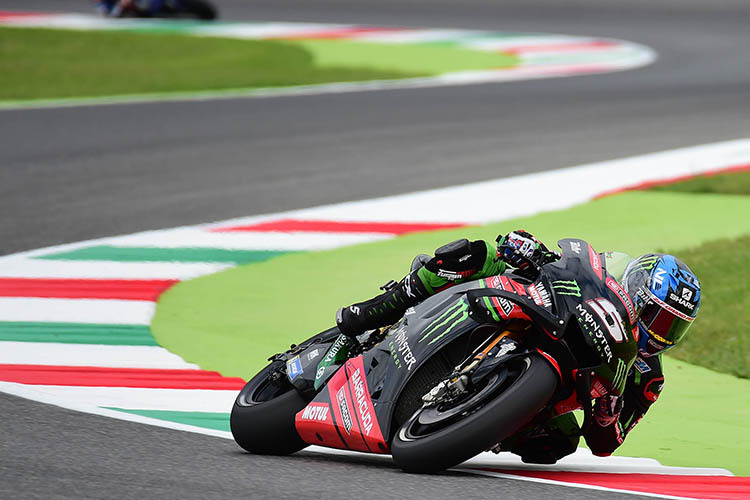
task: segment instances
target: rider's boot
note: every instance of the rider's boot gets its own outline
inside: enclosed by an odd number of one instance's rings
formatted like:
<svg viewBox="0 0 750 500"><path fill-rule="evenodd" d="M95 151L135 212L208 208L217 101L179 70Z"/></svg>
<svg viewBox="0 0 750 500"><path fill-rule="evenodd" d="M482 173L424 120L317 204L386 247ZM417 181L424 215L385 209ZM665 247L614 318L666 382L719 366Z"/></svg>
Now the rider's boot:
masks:
<svg viewBox="0 0 750 500"><path fill-rule="evenodd" d="M355 337L368 330L392 324L399 320L408 308L413 306L427 297L429 293L417 274L416 269L399 282L391 282L383 287L385 292L369 300L339 309L336 316L336 322L341 332L350 337Z"/></svg>

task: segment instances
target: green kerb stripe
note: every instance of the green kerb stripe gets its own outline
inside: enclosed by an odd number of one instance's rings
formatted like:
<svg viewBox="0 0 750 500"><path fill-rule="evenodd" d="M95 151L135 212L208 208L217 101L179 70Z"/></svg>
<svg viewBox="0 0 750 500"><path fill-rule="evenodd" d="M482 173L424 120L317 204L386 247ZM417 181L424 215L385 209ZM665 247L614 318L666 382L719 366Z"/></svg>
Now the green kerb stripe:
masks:
<svg viewBox="0 0 750 500"><path fill-rule="evenodd" d="M124 345L136 345L153 346L158 345L152 335L148 326L144 325L112 324L53 323L33 322L0 322L0 341L37 342L45 342L87 344Z"/></svg>
<svg viewBox="0 0 750 500"><path fill-rule="evenodd" d="M178 411L156 410L137 410L117 408L107 408L109 409L156 419L205 428L224 431L230 431L229 417L229 413L198 412Z"/></svg>
<svg viewBox="0 0 750 500"><path fill-rule="evenodd" d="M45 255L37 258L53 260L82 260L105 261L138 262L156 261L165 262L210 262L233 263L241 264L264 261L290 252L270 250L236 250L206 247L165 248L141 247L92 246L71 251Z"/></svg>

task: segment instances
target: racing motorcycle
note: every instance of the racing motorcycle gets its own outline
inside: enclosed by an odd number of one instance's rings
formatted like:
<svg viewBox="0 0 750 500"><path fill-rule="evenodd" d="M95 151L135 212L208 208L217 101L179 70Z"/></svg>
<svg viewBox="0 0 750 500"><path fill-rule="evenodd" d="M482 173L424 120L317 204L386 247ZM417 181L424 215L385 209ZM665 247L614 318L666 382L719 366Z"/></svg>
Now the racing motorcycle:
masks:
<svg viewBox="0 0 750 500"><path fill-rule="evenodd" d="M141 18L146 17L169 18L195 18L205 20L212 20L217 18L217 11L214 5L206 0L166 0L156 3L152 0L137 0L115 14L116 17L137 17Z"/></svg>
<svg viewBox="0 0 750 500"><path fill-rule="evenodd" d="M636 342L622 318L635 322L635 311L627 293L605 270L602 257L584 240L567 239L557 242L563 251L559 260L540 266L537 279L532 281L514 272L456 285L432 296L408 310L396 324L364 333L354 341L332 328L269 358L270 363L244 386L233 405L230 423L234 439L243 449L256 454L291 454L311 445L391 455L396 465L408 472L434 472L450 468L488 449L499 450L503 442L522 429L576 409L584 409L583 431L592 422L592 399L625 382L626 371L636 354Z"/></svg>

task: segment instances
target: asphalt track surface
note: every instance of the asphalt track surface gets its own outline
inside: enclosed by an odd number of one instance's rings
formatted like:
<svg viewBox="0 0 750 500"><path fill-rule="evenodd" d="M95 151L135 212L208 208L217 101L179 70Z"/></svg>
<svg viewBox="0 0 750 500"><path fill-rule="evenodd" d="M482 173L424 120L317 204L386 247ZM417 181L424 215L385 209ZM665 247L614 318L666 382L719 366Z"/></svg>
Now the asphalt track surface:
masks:
<svg viewBox="0 0 750 500"><path fill-rule="evenodd" d="M527 82L318 96L17 111L0 111L0 255L65 242L452 185L750 135L750 5L743 1L666 0L662 2L599 0L560 2L545 0L494 2L434 0L275 0L262 1L218 0L224 19L337 22L549 32L615 37L654 47L661 59L649 67L624 73ZM379 461L353 461L308 454L285 458L244 455L229 441L72 412L0 394L0 497L91 498L202 498L235 496L265 498L435 498L462 497L614 499L634 496L451 474L426 477L405 475ZM85 1L73 0L3 0L2 9L89 12ZM684 215L687 207L664 207Z"/></svg>

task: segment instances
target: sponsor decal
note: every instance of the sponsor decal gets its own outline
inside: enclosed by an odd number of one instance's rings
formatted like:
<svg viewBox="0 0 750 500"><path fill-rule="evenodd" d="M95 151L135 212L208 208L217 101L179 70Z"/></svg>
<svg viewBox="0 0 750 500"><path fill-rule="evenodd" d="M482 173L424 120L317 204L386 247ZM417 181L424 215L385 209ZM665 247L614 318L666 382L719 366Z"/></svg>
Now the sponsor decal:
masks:
<svg viewBox="0 0 750 500"><path fill-rule="evenodd" d="M488 287L495 288L500 288L501 286L501 281L499 276L494 276L489 278L488 277L485 281L485 282Z"/></svg>
<svg viewBox="0 0 750 500"><path fill-rule="evenodd" d="M340 358L339 354L345 355L347 351L347 347L351 341L343 334L338 337L334 343L329 349L322 361L321 360L316 371L316 376L314 384L315 389L317 389L321 386L322 382L321 378L324 374L327 367L331 365Z"/></svg>
<svg viewBox="0 0 750 500"><path fill-rule="evenodd" d="M417 361L408 343L405 326L401 326L396 332L394 339L390 343L390 347L397 365L402 367L401 360L405 366L409 372Z"/></svg>
<svg viewBox="0 0 750 500"><path fill-rule="evenodd" d="M663 286L664 279L664 275L668 272L664 269L660 268L661 269L657 269L654 275L653 280L655 284L659 287Z"/></svg>
<svg viewBox="0 0 750 500"><path fill-rule="evenodd" d="M528 287L528 292L536 304L541 307L550 308L552 307L550 292L540 283L536 284L533 284Z"/></svg>
<svg viewBox="0 0 750 500"><path fill-rule="evenodd" d="M303 373L303 371L299 357L300 356L296 356L287 362L287 374L290 380L292 380Z"/></svg>
<svg viewBox="0 0 750 500"><path fill-rule="evenodd" d="M342 386L337 392L336 397L339 408L342 418L342 422L347 433L347 434L351 434L352 425L352 421L348 405L346 400L345 387L346 386Z"/></svg>
<svg viewBox="0 0 750 500"><path fill-rule="evenodd" d="M328 405L309 404L304 410L301 417L302 420L319 421L327 421L329 413L329 409Z"/></svg>
<svg viewBox="0 0 750 500"><path fill-rule="evenodd" d="M496 305L498 305L500 311L506 318L510 316L513 312L515 305L506 299L501 297L496 297L498 298L493 297L493 299L497 301Z"/></svg>
<svg viewBox="0 0 750 500"><path fill-rule="evenodd" d="M692 312L695 308L695 304L694 304L683 298L681 298L685 296L685 291L689 292L689 296L692 296L692 291L688 289L683 289L682 292L682 297L681 297L674 293L670 292L669 294L669 298L673 303L681 305L687 309Z"/></svg>
<svg viewBox="0 0 750 500"><path fill-rule="evenodd" d="M620 343L628 340L626 329L620 314L612 302L602 297L596 299L585 301L592 311L597 314L602 321L602 324L615 342Z"/></svg>
<svg viewBox="0 0 750 500"><path fill-rule="evenodd" d="M626 363L621 359L617 360L618 365L615 373L615 377L613 381L613 386L618 392L622 393L624 389L628 372Z"/></svg>
<svg viewBox="0 0 750 500"><path fill-rule="evenodd" d="M429 325L423 330L422 335L418 342L420 343L431 337L431 336L440 330L442 332L430 340L429 344L435 343L446 335L469 317L469 305L465 300L461 299L449 307Z"/></svg>
<svg viewBox="0 0 750 500"><path fill-rule="evenodd" d="M627 311L629 322L631 324L635 324L637 318L634 306L630 297L627 293L617 281L607 276L606 283L607 287L614 292L625 307Z"/></svg>
<svg viewBox="0 0 750 500"><path fill-rule="evenodd" d="M357 368L352 375L351 379L353 386L356 406L361 423L366 435L369 435L373 427L373 419L367 399L368 395L366 394L364 382L359 368Z"/></svg>
<svg viewBox="0 0 750 500"><path fill-rule="evenodd" d="M342 348L348 343L348 339L344 335L340 335L331 347L321 363L331 363L336 360L337 355Z"/></svg>
<svg viewBox="0 0 750 500"><path fill-rule="evenodd" d="M637 261L644 270L650 271L654 266L658 260L659 256L652 256L648 257L640 257Z"/></svg>
<svg viewBox="0 0 750 500"><path fill-rule="evenodd" d="M317 349L315 349L309 353L308 353L307 357L308 361L312 361L314 359L319 356L319 349L315 348Z"/></svg>
<svg viewBox="0 0 750 500"><path fill-rule="evenodd" d="M592 398L598 398L603 396L609 393L609 389L605 386L597 375L592 381L590 394Z"/></svg>
<svg viewBox="0 0 750 500"><path fill-rule="evenodd" d="M663 388L664 380L663 376L652 380L647 383L644 389L644 396L648 401L655 402L658 398Z"/></svg>
<svg viewBox="0 0 750 500"><path fill-rule="evenodd" d="M469 277L475 272L474 270L462 271L453 271L442 269L438 269L437 276L452 281L454 281Z"/></svg>
<svg viewBox="0 0 750 500"><path fill-rule="evenodd" d="M564 281L566 280L560 280L552 282L552 287L555 292L559 295L566 295L578 297L581 297L581 291L579 286L576 280Z"/></svg>
<svg viewBox="0 0 750 500"><path fill-rule="evenodd" d="M415 314L415 308L413 307L409 307L405 312L404 314L407 315L411 315Z"/></svg>
<svg viewBox="0 0 750 500"><path fill-rule="evenodd" d="M645 360L644 361L641 357L637 357L634 363L634 366L639 373L643 374L651 371L651 369Z"/></svg>
<svg viewBox="0 0 750 500"><path fill-rule="evenodd" d="M690 301L693 295L693 291L687 288L683 288L682 293L682 298L685 300Z"/></svg>
<svg viewBox="0 0 750 500"><path fill-rule="evenodd" d="M517 346L513 343L509 342L502 345L501 346L495 356L500 357L505 355L515 350Z"/></svg>
<svg viewBox="0 0 750 500"><path fill-rule="evenodd" d="M578 321L583 324L590 333L596 347L600 354L604 355L608 363L612 361L613 355L609 344L598 322L592 313L587 310L580 303L576 305L576 310L579 316Z"/></svg>
<svg viewBox="0 0 750 500"><path fill-rule="evenodd" d="M359 307L354 305L353 305L349 307L349 309L353 314L358 315L359 315L361 311Z"/></svg>
<svg viewBox="0 0 750 500"><path fill-rule="evenodd" d="M577 254L580 254L581 250L581 243L578 241L570 241L570 245L571 251Z"/></svg>
<svg viewBox="0 0 750 500"><path fill-rule="evenodd" d="M589 253L590 263L595 273L599 279L603 279L603 271L602 266L601 259L598 253L589 245L588 248Z"/></svg>
<svg viewBox="0 0 750 500"><path fill-rule="evenodd" d="M647 295L648 299L654 302L663 308L679 318L688 322L692 322L695 318L688 315L680 311L669 304L665 302L660 299L650 291L647 291Z"/></svg>

